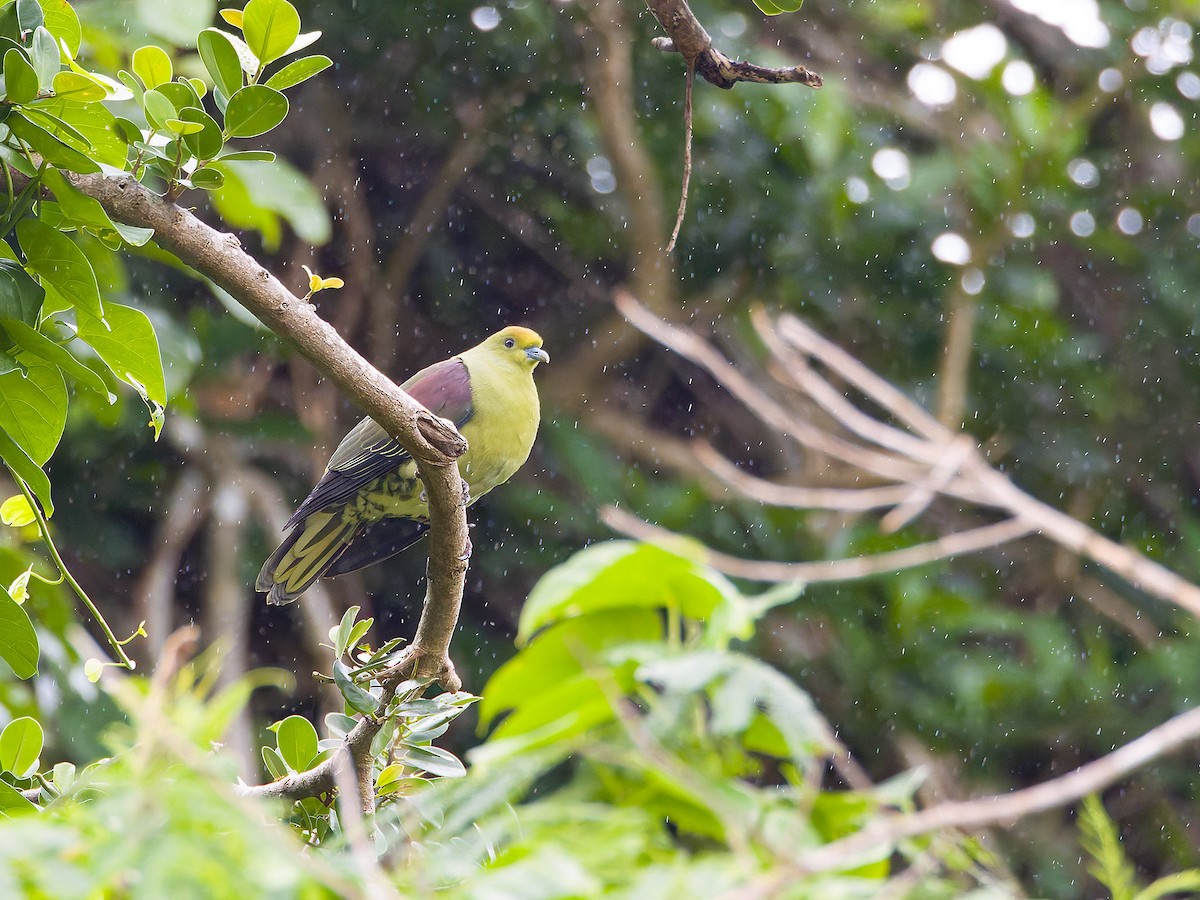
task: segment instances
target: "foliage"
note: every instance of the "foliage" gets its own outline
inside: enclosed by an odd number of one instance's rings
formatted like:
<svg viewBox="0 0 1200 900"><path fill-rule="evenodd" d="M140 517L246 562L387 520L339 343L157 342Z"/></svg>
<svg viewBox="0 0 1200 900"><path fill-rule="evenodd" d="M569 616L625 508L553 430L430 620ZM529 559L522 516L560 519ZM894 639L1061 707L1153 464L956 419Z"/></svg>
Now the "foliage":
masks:
<svg viewBox="0 0 1200 900"><path fill-rule="evenodd" d="M763 507L671 470L674 445L654 441L701 436L749 471L785 482L823 461L781 453L770 432L675 358L617 338L605 290L629 279L648 248L631 242L630 220L654 202L633 195L608 137L615 123L596 112L595 55L582 5L466 1L302 5L337 65L296 89L273 82L288 59L233 70L224 45L284 49L233 21L208 30L216 4L109 0L80 6L79 39L43 5L43 29L64 37L75 65L15 33L4 161L26 173L4 194L10 258L0 260L6 374L0 374L0 446L42 498L62 554L120 635L134 633L142 616L132 585L167 541L167 498L190 476L231 465L282 476L280 491L298 497L355 413L237 316L237 303L165 263L56 182L100 146L161 190L261 240L268 267L346 273L346 289L312 294L342 333L399 376L499 325L530 318L548 339L553 365L539 453L521 480L475 506L472 580L455 649L470 683L479 685L511 655L510 634L521 627L519 659L541 661L562 677L520 697L522 666L504 667L483 705L498 732L465 778L435 785L424 820L393 799L387 821L421 836L449 881L501 891L556 877L578 893L646 868L683 895L775 864L775 847L753 832L746 859L708 835L723 819L705 798L680 801L630 748L648 732L672 765L698 763L707 779L750 760L761 768L733 791L747 809L763 803L761 779L778 777L787 821L805 823L805 794L771 768L817 758L762 725L780 714L754 704L750 722L708 718L714 697L805 696L878 779L907 770L916 744L940 776L964 794L1033 783L1109 750L1192 703L1198 671L1193 623L1148 603L1135 588L1027 541L1012 552L812 590L787 605L761 606L651 549L603 550L626 561L632 575L640 553L673 570L691 600L736 622L699 625L676 605L677 621L654 630L653 599L570 616L569 594L539 588L545 633L521 624L520 605L538 574L604 533L595 511L610 502L756 560L856 555L931 536L917 527L883 535L871 516L845 517ZM681 315L753 359L744 315L750 300L801 314L931 407L946 383L947 322L968 323L962 423L1031 492L1194 577L1196 469L1195 253L1199 150L1187 113L1197 94L1193 11L1100 0L1097 17L1108 38L1084 46L1065 27L991 6L813 2L765 27L746 0L717 0L696 10L728 55L820 69L827 85L819 92L744 85L729 93L696 86L693 190L672 283ZM44 726L43 777L70 758L83 771L120 715L105 686L79 677L78 631L62 586L42 583L46 559L34 518L0 529L0 657L45 683L0 679L5 719L37 718ZM218 895L216 867L296 884L295 844L207 796L231 776L186 782L171 802L160 770L118 765L117 788L99 805L55 803L6 829L15 872L49 828L58 831L64 865L103 866L123 837L108 822L170 821L165 860L186 841L213 841L213 868L180 852ZM1121 805L1123 864L1109 847L1093 857L1053 812L997 838L999 853L1036 896L1085 896L1088 859L1111 880L1132 865L1133 890L1187 890L1196 861L1194 760L1165 761L1136 779ZM630 123L649 160L649 178L672 196L679 182L683 81L678 59L649 49L651 18L628 16ZM339 611L370 596L381 634L411 625L423 560L418 553L331 586ZM150 446L140 399L152 377L120 388L125 333L96 325L133 309L154 327L156 354L143 328L139 365L160 361L172 413L165 442ZM286 96L289 117L269 134L275 163L231 159L229 153L262 153L257 138L237 138L218 100L251 86ZM290 772L305 762L313 731L313 682L300 677L296 698L261 700L256 721L284 720L267 745ZM171 615L217 622L208 564L212 530L196 530L180 549ZM330 669L290 621L258 611L245 626L251 659ZM967 72L945 45L983 25L1001 34L998 61ZM279 113L276 95L255 89L234 107L236 131ZM22 100L33 86L133 94L128 100ZM346 654L339 685L366 708L371 673ZM667 831L636 799L688 810L693 831ZM306 179L311 174L337 210L336 241L312 256L330 224ZM34 169L55 197L16 189L29 175L25 144L50 160ZM311 840L329 816L311 805L286 815ZM238 564L252 570L272 537L250 528ZM949 232L967 242L968 258L943 254L937 241ZM677 709L701 710L688 732L663 725ZM422 894L416 850L396 876ZM922 76L953 90L932 102L916 94ZM585 664L556 646L554 634L596 654ZM29 4L5 6L7 27L37 15ZM464 756L467 736L447 731L447 752ZM138 124L109 135L90 116ZM1160 137L1157 122L1183 121L1178 137ZM613 596L623 577L578 602ZM957 521L956 508L933 509L935 522ZM971 879L946 866L955 894ZM128 650L139 662L152 659L146 641ZM567 723L557 701L582 701ZM617 626L646 638L627 648Z"/></svg>
<svg viewBox="0 0 1200 900"><path fill-rule="evenodd" d="M590 547L547 574L534 593L544 605L524 647L489 683L487 719L507 716L472 756L471 770L433 744L477 697L461 694L422 699L415 684L402 689L379 717L388 720L371 748L378 801L374 845L381 867L401 891L446 890L449 896L478 896L538 884L540 896L717 894L776 879L787 897L876 896L892 876L888 846L832 875L803 875L797 867L804 851L857 831L888 809L909 808L918 779L910 775L866 792L826 787L821 774L834 747L828 727L802 689L763 663L730 648L729 622L743 632L747 620L729 612L767 608L703 566L657 547L617 542ZM252 689L280 678L269 671L216 690L217 656L209 655L182 671L169 685L126 677L115 688L128 724L110 733L111 757L78 772L70 764L40 765L41 731L31 719L14 720L0 735L1 784L0 859L5 895L82 896L129 885L136 896L272 891L289 896L322 896L363 882L343 830L344 807L316 797L294 802L288 813L293 839L233 799L230 758L212 748ZM926 896L961 896L965 886L1003 887L986 856L970 843L913 841L894 849L936 861L913 887ZM338 748L353 722L349 715L331 714L322 740L305 717L290 716L270 726L275 740L262 748L267 768L277 777L309 770ZM361 664L340 687L350 713L381 654L360 643L372 624L351 610L330 635L336 668L348 655ZM13 788L41 788L42 812ZM302 852L303 844L323 848L317 856Z"/></svg>
<svg viewBox="0 0 1200 900"><path fill-rule="evenodd" d="M413 842L399 850L402 888L432 884L458 896L477 896L537 884L543 896L715 896L760 884L775 884L782 897L873 896L888 888L891 848L885 847L832 875L803 875L799 861L806 850L857 831L888 808L908 808L919 780L910 776L865 792L825 787L821 773L834 749L832 733L803 690L770 667L729 647L771 605L743 595L713 570L658 547L617 541L592 546L545 574L526 604L522 649L497 672L483 691L482 723L498 722L487 741L470 753L471 769L461 781L436 783L393 817ZM968 842L956 848L913 842L896 850L939 860L912 889L924 896L960 896L968 884L1001 885Z"/></svg>
<svg viewBox="0 0 1200 900"><path fill-rule="evenodd" d="M1093 858L1088 871L1106 889L1113 900L1154 900L1175 894L1195 895L1200 889L1200 869L1190 869L1162 877L1145 887L1139 889L1134 867L1121 846L1121 839L1115 824L1106 812L1098 797L1090 794L1081 805L1079 819L1082 848Z"/></svg>
<svg viewBox="0 0 1200 900"><path fill-rule="evenodd" d="M143 46L132 52L131 73L122 71L120 81L83 68L76 59L82 42L80 22L70 4L12 0L0 8L0 33L5 91L0 128L0 159L5 167L7 200L0 215L0 267L0 457L27 498L24 513L5 524L35 520L57 567L99 623L122 665L133 665L97 607L64 566L46 522L54 513L50 481L43 471L64 433L68 412L67 384L114 404L114 378L136 389L148 406L156 439L163 425L167 391L158 337L148 315L139 309L104 299L97 271L112 266L97 256L146 247L153 233L112 221L102 207L73 184L68 173L127 173L135 179L162 182L166 198L175 199L187 188L219 189L225 184L227 165L240 161L273 162L273 152L227 148L230 139L256 137L275 129L288 114L284 92L331 65L327 57L307 56L290 63L263 80L269 65L310 45L320 33L300 34L300 18L288 0L250 0L245 10L226 10L223 17L242 35L206 28L196 42L213 89L214 117L204 110L207 81L175 74L169 54L159 46ZM0 615L10 626L0 644L0 654L20 678L36 672L37 638L11 587L0 599ZM125 104L136 120L113 113L105 103ZM19 192L14 189L14 172L27 179Z"/></svg>

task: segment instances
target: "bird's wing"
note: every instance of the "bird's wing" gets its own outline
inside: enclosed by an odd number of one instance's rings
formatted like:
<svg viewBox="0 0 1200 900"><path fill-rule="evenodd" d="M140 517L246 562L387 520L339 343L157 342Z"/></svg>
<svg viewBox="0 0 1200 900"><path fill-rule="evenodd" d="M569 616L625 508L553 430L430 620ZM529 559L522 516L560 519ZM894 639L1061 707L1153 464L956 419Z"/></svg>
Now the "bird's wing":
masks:
<svg viewBox="0 0 1200 900"><path fill-rule="evenodd" d="M324 475L289 521L288 527L293 526L315 511L346 503L361 489L379 477L393 471L409 458L409 454L379 425L369 417L359 422L343 439L333 454ZM453 421L459 429L473 416L472 395L468 370L461 360L456 357L422 369L402 385L403 389L436 415Z"/></svg>
<svg viewBox="0 0 1200 900"><path fill-rule="evenodd" d="M326 576L332 577L348 573L391 557L412 545L425 535L429 527L426 523L411 519L399 518L385 518L365 526L346 549L325 571Z"/></svg>

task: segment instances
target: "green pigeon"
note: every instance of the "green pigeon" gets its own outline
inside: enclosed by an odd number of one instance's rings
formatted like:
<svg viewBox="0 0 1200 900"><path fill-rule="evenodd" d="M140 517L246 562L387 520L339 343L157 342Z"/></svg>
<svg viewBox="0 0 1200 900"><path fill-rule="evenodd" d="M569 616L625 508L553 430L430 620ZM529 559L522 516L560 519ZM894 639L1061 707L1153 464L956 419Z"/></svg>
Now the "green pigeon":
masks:
<svg viewBox="0 0 1200 900"><path fill-rule="evenodd" d="M267 593L267 603L281 605L293 601L323 575L336 576L384 560L415 543L427 531L427 504L420 475L411 456L369 416L352 428L335 450L321 479L288 522L289 534L265 562L256 581L256 590ZM532 373L539 363L550 362L541 337L529 328L509 326L459 355L422 369L400 386L435 414L453 422L468 442L468 450L458 461L460 475L468 485L470 504L510 478L528 458L538 429L541 408Z"/></svg>

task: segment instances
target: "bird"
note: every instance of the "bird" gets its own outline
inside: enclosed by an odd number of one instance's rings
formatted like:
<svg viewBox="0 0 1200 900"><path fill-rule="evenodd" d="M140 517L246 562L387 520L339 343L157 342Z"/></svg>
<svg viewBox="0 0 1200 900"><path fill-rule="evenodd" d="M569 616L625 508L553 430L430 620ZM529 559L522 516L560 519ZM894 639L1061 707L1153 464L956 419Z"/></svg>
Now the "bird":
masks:
<svg viewBox="0 0 1200 900"><path fill-rule="evenodd" d="M428 529L426 496L414 459L380 426L368 416L348 432L331 457L322 477L286 524L290 532L262 566L255 588L267 594L267 603L282 606L298 597L323 575L336 576L382 561L414 544ZM458 461L459 473L469 489L469 505L509 479L525 462L531 451L540 422L540 404L532 371L550 359L537 332L523 326L508 326L458 355L426 367L404 382L400 387L435 414L453 422L469 445Z"/></svg>

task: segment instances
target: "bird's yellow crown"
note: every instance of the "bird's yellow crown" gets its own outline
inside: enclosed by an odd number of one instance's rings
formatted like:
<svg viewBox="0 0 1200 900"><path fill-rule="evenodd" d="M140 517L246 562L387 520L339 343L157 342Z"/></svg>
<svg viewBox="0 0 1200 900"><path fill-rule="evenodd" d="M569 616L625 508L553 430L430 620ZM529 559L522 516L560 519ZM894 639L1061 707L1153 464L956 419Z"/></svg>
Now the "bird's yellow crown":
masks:
<svg viewBox="0 0 1200 900"><path fill-rule="evenodd" d="M498 354L504 358L534 366L539 362L549 362L549 357L542 347L543 341L540 335L531 329L521 326L509 326L487 338L476 349Z"/></svg>

